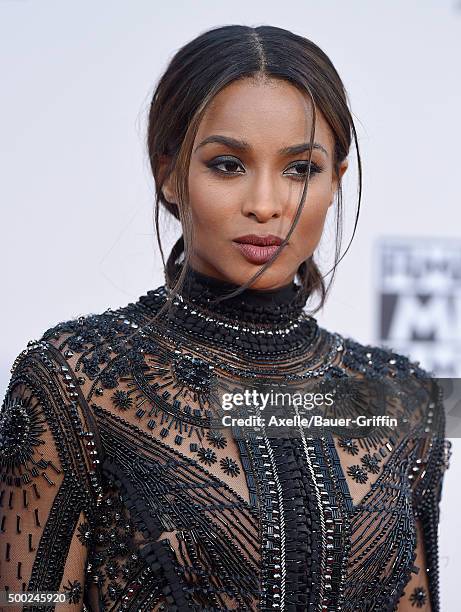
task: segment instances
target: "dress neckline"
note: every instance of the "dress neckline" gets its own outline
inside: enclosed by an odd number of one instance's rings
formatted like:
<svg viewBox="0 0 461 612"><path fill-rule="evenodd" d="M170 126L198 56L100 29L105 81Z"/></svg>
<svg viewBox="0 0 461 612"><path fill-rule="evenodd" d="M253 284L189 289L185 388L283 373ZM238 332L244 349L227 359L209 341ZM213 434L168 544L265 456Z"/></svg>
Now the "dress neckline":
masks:
<svg viewBox="0 0 461 612"><path fill-rule="evenodd" d="M304 311L307 295L302 287L293 282L272 290L246 289L239 295L216 302L210 303L216 298L224 295L239 286L204 274L190 267L187 272L184 285L172 298L169 311L165 316L167 328L177 337L226 352L255 359L272 360L285 359L309 354L321 331L316 319ZM148 291L147 295L140 297L138 303L151 313L162 307L171 294L171 287L165 284L155 290Z"/></svg>
<svg viewBox="0 0 461 612"><path fill-rule="evenodd" d="M225 296L239 287L240 285L210 276L190 267L187 272L184 284L178 295L183 302L188 302L209 311L218 316L227 317L251 324L261 324L265 325L276 324L292 321L301 315L307 300L307 296L302 287L293 281L280 287L266 290L247 288L238 295L215 302L213 300Z"/></svg>

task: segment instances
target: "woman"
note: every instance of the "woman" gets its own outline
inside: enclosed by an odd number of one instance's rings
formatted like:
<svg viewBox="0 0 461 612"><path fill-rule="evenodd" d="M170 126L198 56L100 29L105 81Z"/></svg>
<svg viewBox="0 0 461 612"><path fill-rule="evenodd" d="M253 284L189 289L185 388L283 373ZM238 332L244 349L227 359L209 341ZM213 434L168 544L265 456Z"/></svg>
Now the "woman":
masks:
<svg viewBox="0 0 461 612"><path fill-rule="evenodd" d="M331 204L336 203L336 270L341 240L341 182L355 129L342 83L330 60L313 42L276 27L223 26L204 33L178 51L154 91L148 124L148 147L156 188L156 226L163 260L158 219L159 203L182 223L182 234L167 260L164 284L124 307L57 324L17 356L2 410L2 588L11 593L66 592L66 609L105 610L255 610L395 611L439 609L437 532L442 479L449 457L440 389L417 364L385 347L366 346L320 327L312 315L323 306L328 290L314 258ZM300 420L313 406L284 409L283 416L296 416L284 430L261 421L261 405L249 402L233 412L221 402L245 391L282 388L312 392L313 384L336 402L334 410L325 403L316 416L375 415L379 407L400 420L398 429L382 422L379 428L311 431ZM303 307L318 293L318 307L308 315ZM254 415L252 424L235 419Z"/></svg>

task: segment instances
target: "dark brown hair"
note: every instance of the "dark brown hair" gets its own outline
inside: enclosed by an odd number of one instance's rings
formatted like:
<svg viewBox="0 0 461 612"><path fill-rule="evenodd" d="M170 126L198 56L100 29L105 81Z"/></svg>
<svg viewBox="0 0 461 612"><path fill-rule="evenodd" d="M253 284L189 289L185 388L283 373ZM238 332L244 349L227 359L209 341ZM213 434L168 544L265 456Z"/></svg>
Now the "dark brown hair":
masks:
<svg viewBox="0 0 461 612"><path fill-rule="evenodd" d="M338 264L347 251L354 236L359 214L362 188L362 172L356 132L345 89L337 72L327 55L313 42L288 30L271 26L252 27L241 25L230 25L211 29L198 36L177 51L155 88L150 107L147 134L148 153L156 187L155 216L156 233L164 267L165 281L171 292L165 308L183 285L190 259L192 236L191 212L188 204L188 171L193 144L202 118L213 97L231 82L244 78L283 79L310 96L312 115L308 171L301 198L293 223L281 246L266 264L246 283L224 297L236 295L252 284L276 258L294 230L303 208L308 187L317 107L323 114L334 136L334 149L333 170L338 179L335 260L328 288L312 256L300 265L297 272L304 290L308 296L315 292L320 293L320 302L313 313L323 307ZM351 241L343 255L339 258L342 239L342 221L343 209L341 181L338 175L339 166L349 153L353 135L356 146L359 184L357 212ZM166 264L160 237L159 220L159 204L181 222L183 233L172 249ZM171 173L179 203L167 202L162 191L165 180ZM161 163L165 159L168 163L166 170L161 174ZM183 254L184 262L177 262Z"/></svg>

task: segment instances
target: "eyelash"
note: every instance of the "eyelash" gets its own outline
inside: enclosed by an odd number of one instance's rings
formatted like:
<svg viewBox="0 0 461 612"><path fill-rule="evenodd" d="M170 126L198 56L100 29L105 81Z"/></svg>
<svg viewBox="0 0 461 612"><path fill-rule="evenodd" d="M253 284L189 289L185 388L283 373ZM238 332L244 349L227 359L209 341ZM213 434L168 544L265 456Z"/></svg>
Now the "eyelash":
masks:
<svg viewBox="0 0 461 612"><path fill-rule="evenodd" d="M230 157L219 157L206 164L211 170L221 175L235 176L243 172L229 172L219 169L217 166L228 163L240 165L242 164L234 158ZM305 173L296 175L291 174L290 176L296 180L304 180L307 174L308 162L298 161L287 168L293 168L297 166L305 166ZM324 169L314 162L311 161L311 169L310 176L321 173Z"/></svg>

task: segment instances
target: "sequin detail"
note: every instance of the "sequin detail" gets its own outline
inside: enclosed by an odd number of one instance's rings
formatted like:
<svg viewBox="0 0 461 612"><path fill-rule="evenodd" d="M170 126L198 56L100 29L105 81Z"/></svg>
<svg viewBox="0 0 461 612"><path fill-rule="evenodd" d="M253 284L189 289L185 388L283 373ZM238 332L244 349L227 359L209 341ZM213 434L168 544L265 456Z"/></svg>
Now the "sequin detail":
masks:
<svg viewBox="0 0 461 612"><path fill-rule="evenodd" d="M58 323L18 355L0 414L0 492L3 510L2 589L14 591L68 591L70 599L88 611L133 610L209 611L240 610L297 612L303 610L395 612L402 597L418 608L430 600L433 612L439 611L437 527L443 475L449 464L450 444L444 437L442 391L417 364L387 348L366 346L320 327L304 310L306 297L292 284L263 298L254 292L211 309L210 302L225 286L194 274L189 285L173 304L171 316L153 325L152 319L170 292L164 285L122 308ZM219 388L239 388L273 380L282 385L322 383L334 384L348 411L367 402L358 385L347 384L358 379L386 384L396 394L390 410L404 419L408 430L375 432L365 437L337 437L330 432L312 436L301 426L286 437L272 437L264 428L216 427ZM430 593L421 587L405 592L416 565L417 521L422 529ZM434 434L420 436L430 422Z"/></svg>

